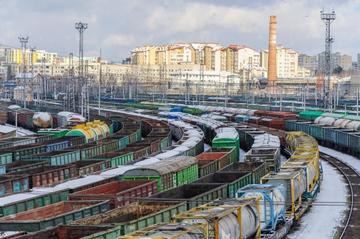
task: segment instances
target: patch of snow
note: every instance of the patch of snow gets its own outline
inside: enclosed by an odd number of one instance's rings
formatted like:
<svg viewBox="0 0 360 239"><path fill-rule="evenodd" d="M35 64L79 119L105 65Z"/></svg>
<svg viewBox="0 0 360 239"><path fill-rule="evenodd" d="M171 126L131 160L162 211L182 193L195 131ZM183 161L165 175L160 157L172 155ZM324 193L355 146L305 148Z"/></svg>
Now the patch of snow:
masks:
<svg viewBox="0 0 360 239"><path fill-rule="evenodd" d="M245 156L246 152L240 148L239 155L239 162L245 162Z"/></svg>
<svg viewBox="0 0 360 239"><path fill-rule="evenodd" d="M204 152L209 152L211 150L211 146L205 143L204 144Z"/></svg>
<svg viewBox="0 0 360 239"><path fill-rule="evenodd" d="M319 145L319 150L322 152L332 156L343 162L344 162L351 166L359 173L360 173L360 160L357 158L353 156L337 151L326 147L320 146Z"/></svg>
<svg viewBox="0 0 360 239"><path fill-rule="evenodd" d="M346 195L348 194L346 184L343 178L339 172L327 162L322 161L323 173L323 181L321 185L321 190L316 199L311 209L300 220L298 229L286 237L290 239L324 239L333 238L336 232L336 227L340 225L345 215L345 211L347 207L344 203L347 199ZM324 202L331 202L331 205Z"/></svg>

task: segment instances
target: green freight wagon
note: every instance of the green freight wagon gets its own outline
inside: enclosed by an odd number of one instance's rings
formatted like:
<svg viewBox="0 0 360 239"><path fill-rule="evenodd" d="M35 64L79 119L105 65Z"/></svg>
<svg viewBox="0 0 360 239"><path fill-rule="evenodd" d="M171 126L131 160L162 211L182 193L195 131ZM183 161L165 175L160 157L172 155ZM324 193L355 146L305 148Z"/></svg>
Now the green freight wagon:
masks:
<svg viewBox="0 0 360 239"><path fill-rule="evenodd" d="M129 143L129 136L122 136L124 135L119 136L115 134L112 136L107 138L107 140L116 140L114 141L118 142L118 146L117 146L119 150L120 150L126 147Z"/></svg>
<svg viewBox="0 0 360 239"><path fill-rule="evenodd" d="M193 183L206 183L210 184L213 183L217 183L226 184L227 186L227 197L230 198L234 198L237 191L239 189L247 185L252 183L252 173L250 172L245 172L247 171L241 172L222 171L214 173L213 173L201 178L200 178L196 181Z"/></svg>
<svg viewBox="0 0 360 239"><path fill-rule="evenodd" d="M34 155L27 158L25 159L28 160L34 160L43 161L45 160L49 162L51 166L54 166L63 165L75 162L80 160L81 158L80 150L63 150L61 151L50 152Z"/></svg>
<svg viewBox="0 0 360 239"><path fill-rule="evenodd" d="M199 206L218 199L222 199L227 198L227 185L223 183L193 183L189 184L186 184L179 187L173 188L153 195L149 197L149 201L168 201L187 202L187 209L190 210L191 208Z"/></svg>
<svg viewBox="0 0 360 239"><path fill-rule="evenodd" d="M115 151L114 152L110 152L99 155L92 158L90 159L93 160L106 160L110 162L110 167L113 168L114 168L120 165L124 165L134 160L134 154L133 152L123 153L125 152Z"/></svg>
<svg viewBox="0 0 360 239"><path fill-rule="evenodd" d="M37 131L37 134L42 135L49 135L55 138L59 138L64 136L70 131L67 129L39 129L41 130Z"/></svg>
<svg viewBox="0 0 360 239"><path fill-rule="evenodd" d="M216 135L212 141L212 147L215 148L235 148L236 152L236 158L239 159L240 144L239 135L235 128L231 127L223 127L225 128L220 128L216 130Z"/></svg>
<svg viewBox="0 0 360 239"><path fill-rule="evenodd" d="M258 184L260 183L260 179L267 174L265 162L238 162L230 165L220 171L221 172L229 172L227 171L236 172L251 172L252 178L251 184Z"/></svg>
<svg viewBox="0 0 360 239"><path fill-rule="evenodd" d="M320 111L303 111L299 113L299 118L303 120L310 120L312 121L321 116L322 116L324 112Z"/></svg>
<svg viewBox="0 0 360 239"><path fill-rule="evenodd" d="M67 224L78 219L85 218L94 215L98 214L103 213L109 210L110 206L108 201L69 201L65 202L64 201L38 208L36 208L23 212L1 218L0 219L0 230L2 231L6 230L13 231L24 231L31 232L38 231L57 226L63 224Z"/></svg>
<svg viewBox="0 0 360 239"><path fill-rule="evenodd" d="M69 190L52 190L48 191L34 191L25 193L21 193L7 196L0 198L0 217L14 214L26 211L34 208L41 207L52 204L62 201L67 201L69 197Z"/></svg>
<svg viewBox="0 0 360 239"><path fill-rule="evenodd" d="M46 145L41 143L34 143L36 144L21 145L9 148L3 149L0 152L0 154L7 153L12 153L12 157L13 161L21 160L33 155L42 153L46 151Z"/></svg>
<svg viewBox="0 0 360 239"><path fill-rule="evenodd" d="M114 228L80 238L83 239L116 239L120 236L139 230L158 223L166 223L170 222L173 216L187 210L186 203L156 202L139 202L130 204L125 207L117 208L102 214L75 221L73 224L79 225L89 225L112 226Z"/></svg>
<svg viewBox="0 0 360 239"><path fill-rule="evenodd" d="M0 163L1 165L6 164L12 163L13 161L13 153L11 152L4 152L0 154Z"/></svg>
<svg viewBox="0 0 360 239"><path fill-rule="evenodd" d="M179 156L164 160L163 160L154 164L143 166L133 169L127 171L120 177L124 180L156 180L157 182L158 191L162 191L185 184L190 183L198 179L198 166L196 158L192 157L183 156Z"/></svg>

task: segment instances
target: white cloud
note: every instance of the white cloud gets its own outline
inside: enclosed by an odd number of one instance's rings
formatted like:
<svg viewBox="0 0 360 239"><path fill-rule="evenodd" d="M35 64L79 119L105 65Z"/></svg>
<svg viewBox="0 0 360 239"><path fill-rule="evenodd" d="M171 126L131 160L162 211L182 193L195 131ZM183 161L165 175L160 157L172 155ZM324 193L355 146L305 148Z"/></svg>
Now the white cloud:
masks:
<svg viewBox="0 0 360 239"><path fill-rule="evenodd" d="M104 40L102 45L107 47L116 46L129 46L134 45L135 41L135 38L131 35L125 35L115 34L111 34Z"/></svg>

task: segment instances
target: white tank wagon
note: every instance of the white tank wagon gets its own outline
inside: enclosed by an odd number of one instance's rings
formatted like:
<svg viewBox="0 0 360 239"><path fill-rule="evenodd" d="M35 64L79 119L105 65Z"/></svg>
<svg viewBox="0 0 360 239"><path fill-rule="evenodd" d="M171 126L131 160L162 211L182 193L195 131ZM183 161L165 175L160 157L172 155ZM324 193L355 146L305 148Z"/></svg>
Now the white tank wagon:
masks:
<svg viewBox="0 0 360 239"><path fill-rule="evenodd" d="M119 237L119 239L176 239L203 239L208 238L205 232L205 228L200 225L186 225L178 223L172 224L159 224L145 228L145 229L123 236Z"/></svg>
<svg viewBox="0 0 360 239"><path fill-rule="evenodd" d="M63 127L74 124L82 123L86 122L86 118L85 118L81 115L76 113L63 111L57 114L58 124L59 127Z"/></svg>
<svg viewBox="0 0 360 239"><path fill-rule="evenodd" d="M315 192L314 188L317 184L317 173L316 166L312 163L308 161L303 160L305 161L296 160L298 161L288 160L283 164L281 168L284 169L289 169L300 170L303 175L303 178L307 179L306 180L306 188L305 193L309 195L303 195L306 196L310 196Z"/></svg>
<svg viewBox="0 0 360 239"><path fill-rule="evenodd" d="M282 169L276 173L270 173L264 176L261 180L261 184L284 185L286 192L285 201L285 205L288 212L295 216L295 214L300 207L302 203L302 195L306 189L306 179L304 175L300 170L286 169Z"/></svg>
<svg viewBox="0 0 360 239"><path fill-rule="evenodd" d="M236 198L243 199L255 197L255 198L259 198L260 202L259 201L260 222L262 231L275 231L278 223L286 220L285 194L286 196L285 187L282 185L260 184L252 184L244 187L238 190L236 194Z"/></svg>
<svg viewBox="0 0 360 239"><path fill-rule="evenodd" d="M48 128L52 127L53 123L53 118L51 114L47 112L36 112L33 116L33 124L38 127L41 128Z"/></svg>
<svg viewBox="0 0 360 239"><path fill-rule="evenodd" d="M213 238L225 239L230 238L240 238L244 239L249 238L257 238L260 234L259 200L255 198L251 198L242 200L236 199L228 199L211 202L211 203L197 207L185 212L179 214L174 217L176 222L190 225L203 224L207 230L207 235L213 235Z"/></svg>

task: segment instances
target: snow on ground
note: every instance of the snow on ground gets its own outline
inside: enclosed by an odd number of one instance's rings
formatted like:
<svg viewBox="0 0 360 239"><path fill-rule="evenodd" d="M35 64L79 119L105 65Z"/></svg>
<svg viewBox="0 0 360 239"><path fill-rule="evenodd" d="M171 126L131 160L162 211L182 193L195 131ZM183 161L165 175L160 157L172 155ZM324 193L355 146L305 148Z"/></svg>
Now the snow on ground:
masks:
<svg viewBox="0 0 360 239"><path fill-rule="evenodd" d="M332 205L313 205L311 209L301 218L299 226L295 231L286 237L290 239L326 239L333 238L336 231L336 227L341 223L345 215L346 206L341 203L347 201L346 195L348 194L345 181L339 172L327 162L322 161L323 173L323 181L321 185L321 190L317 197L315 203L333 202L337 202L340 204Z"/></svg>
<svg viewBox="0 0 360 239"><path fill-rule="evenodd" d="M211 150L211 146L208 144L204 143L204 152L207 152Z"/></svg>
<svg viewBox="0 0 360 239"><path fill-rule="evenodd" d="M239 160L240 162L244 162L245 160L245 154L246 152L240 148L239 155Z"/></svg>
<svg viewBox="0 0 360 239"><path fill-rule="evenodd" d="M35 133L29 130L19 127L18 127L17 131L17 135L15 136L19 137L31 135L35 134ZM8 124L5 124L5 126L15 129L16 129L16 127L12 125Z"/></svg>
<svg viewBox="0 0 360 239"><path fill-rule="evenodd" d="M321 146L319 146L320 151L324 153L328 154L336 158L341 161L346 163L351 166L359 173L360 173L360 162L359 158L354 157L350 155L325 147Z"/></svg>

